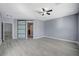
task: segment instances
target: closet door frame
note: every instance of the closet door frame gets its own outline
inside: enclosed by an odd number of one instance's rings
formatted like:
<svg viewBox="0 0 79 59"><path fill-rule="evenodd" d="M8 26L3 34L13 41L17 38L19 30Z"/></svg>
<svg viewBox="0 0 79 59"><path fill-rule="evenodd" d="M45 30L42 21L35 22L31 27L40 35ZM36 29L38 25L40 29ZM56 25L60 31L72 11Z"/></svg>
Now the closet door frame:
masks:
<svg viewBox="0 0 79 59"><path fill-rule="evenodd" d="M26 39L26 20L17 20L17 38L22 39ZM18 35L19 35L18 30L18 22L20 21L25 21L25 38L19 38Z"/></svg>

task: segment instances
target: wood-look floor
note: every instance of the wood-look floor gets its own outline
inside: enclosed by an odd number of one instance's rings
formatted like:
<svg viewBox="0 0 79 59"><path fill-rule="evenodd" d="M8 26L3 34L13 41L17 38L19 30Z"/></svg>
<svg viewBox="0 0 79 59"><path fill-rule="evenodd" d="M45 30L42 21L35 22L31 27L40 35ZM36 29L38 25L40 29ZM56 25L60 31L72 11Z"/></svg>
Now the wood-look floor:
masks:
<svg viewBox="0 0 79 59"><path fill-rule="evenodd" d="M58 40L46 38L41 38L39 39L30 40L26 40L22 39L24 40L19 39L11 40L6 40L5 43L4 41L0 47L0 56L78 56L79 54L79 45L74 43L66 42Z"/></svg>

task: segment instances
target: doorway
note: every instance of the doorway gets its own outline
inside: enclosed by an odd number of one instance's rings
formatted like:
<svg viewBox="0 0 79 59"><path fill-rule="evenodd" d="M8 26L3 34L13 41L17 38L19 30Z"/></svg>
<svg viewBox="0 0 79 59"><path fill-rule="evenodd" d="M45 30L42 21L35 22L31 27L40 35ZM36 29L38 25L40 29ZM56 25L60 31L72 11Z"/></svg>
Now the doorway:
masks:
<svg viewBox="0 0 79 59"><path fill-rule="evenodd" d="M27 23L28 32L27 33L28 38L33 38L33 23Z"/></svg>
<svg viewBox="0 0 79 59"><path fill-rule="evenodd" d="M1 37L3 43L4 40L11 39L12 39L12 24L8 23L3 23L2 21L1 26L1 35L2 39Z"/></svg>
<svg viewBox="0 0 79 59"><path fill-rule="evenodd" d="M4 38L5 40L12 39L12 24L10 23L3 23L3 33L4 31L3 35L4 33Z"/></svg>

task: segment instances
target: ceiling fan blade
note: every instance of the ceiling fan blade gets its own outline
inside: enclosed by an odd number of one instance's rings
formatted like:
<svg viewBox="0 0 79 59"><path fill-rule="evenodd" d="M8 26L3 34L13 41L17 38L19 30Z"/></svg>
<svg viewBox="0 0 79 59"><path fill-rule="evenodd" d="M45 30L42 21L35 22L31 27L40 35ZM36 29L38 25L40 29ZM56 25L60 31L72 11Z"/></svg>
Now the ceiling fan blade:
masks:
<svg viewBox="0 0 79 59"><path fill-rule="evenodd" d="M46 11L48 12L52 12L52 8L51 10Z"/></svg>
<svg viewBox="0 0 79 59"><path fill-rule="evenodd" d="M49 15L50 15L50 13L46 13Z"/></svg>
<svg viewBox="0 0 79 59"><path fill-rule="evenodd" d="M46 9L42 8L43 11L46 11L44 10Z"/></svg>

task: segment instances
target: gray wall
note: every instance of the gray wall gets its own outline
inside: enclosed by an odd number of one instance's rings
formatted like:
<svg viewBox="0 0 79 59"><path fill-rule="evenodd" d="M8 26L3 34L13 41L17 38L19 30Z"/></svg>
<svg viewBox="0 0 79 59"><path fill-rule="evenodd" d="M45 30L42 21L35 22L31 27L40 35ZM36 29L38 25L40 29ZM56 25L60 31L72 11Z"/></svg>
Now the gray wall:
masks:
<svg viewBox="0 0 79 59"><path fill-rule="evenodd" d="M68 40L76 40L77 38L77 22L78 18L77 15L70 15L72 16L68 16L56 19L52 20L46 21L44 27L45 25L45 36L53 38L63 39Z"/></svg>
<svg viewBox="0 0 79 59"><path fill-rule="evenodd" d="M76 38L77 34L78 33L78 41L79 39L79 14L78 17L76 16L78 15L70 15L72 16L68 16L61 18L56 19L43 22L44 21L34 21L34 30L33 28L34 32L33 34L35 39L36 38L37 38L45 36L51 37L54 38L52 37L63 39L72 40L76 40L77 36ZM11 19L4 19L3 22L6 23L11 23L12 25L12 31L13 39L17 39L17 20L13 19L15 20ZM77 31L77 18L78 18L78 32ZM1 38L1 28L0 30L0 40ZM1 19L0 18L0 20L1 20ZM1 25L1 22L0 24ZM2 26L0 26L0 27L1 27ZM76 34L76 32L77 32L77 33Z"/></svg>
<svg viewBox="0 0 79 59"><path fill-rule="evenodd" d="M44 28L43 26L44 24L43 21L35 20L35 21L33 21L33 36L35 40L36 38L39 38L44 36ZM13 22L15 23L13 24L13 39L17 39L17 20L15 18ZM26 34L26 39L27 39L27 34ZM27 29L26 29L27 32ZM26 25L26 26L28 26ZM26 32L26 33L28 33Z"/></svg>
<svg viewBox="0 0 79 59"><path fill-rule="evenodd" d="M34 21L34 25L33 28L34 34L33 32L34 39L44 37L44 22L42 21Z"/></svg>
<svg viewBox="0 0 79 59"><path fill-rule="evenodd" d="M0 41L1 39L1 17L0 19Z"/></svg>
<svg viewBox="0 0 79 59"><path fill-rule="evenodd" d="M79 13L78 15L78 42L79 40Z"/></svg>
<svg viewBox="0 0 79 59"><path fill-rule="evenodd" d="M0 46L2 41L1 40L1 17L0 20Z"/></svg>

